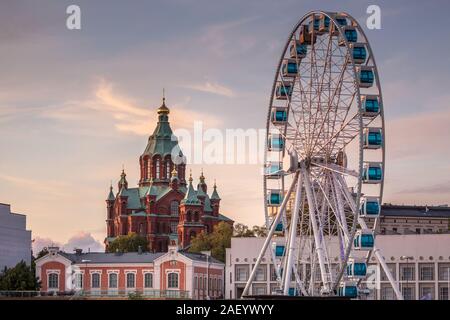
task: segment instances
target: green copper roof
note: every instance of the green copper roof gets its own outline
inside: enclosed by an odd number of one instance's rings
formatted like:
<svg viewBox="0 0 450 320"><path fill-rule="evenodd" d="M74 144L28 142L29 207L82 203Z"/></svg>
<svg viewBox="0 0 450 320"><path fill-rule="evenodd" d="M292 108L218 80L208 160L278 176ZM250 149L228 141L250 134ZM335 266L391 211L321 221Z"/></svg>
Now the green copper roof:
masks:
<svg viewBox="0 0 450 320"><path fill-rule="evenodd" d="M189 180L189 185L186 193L184 198L181 202L185 204L194 205L201 205L201 203L197 197L197 193L194 189L192 185L192 176Z"/></svg>
<svg viewBox="0 0 450 320"><path fill-rule="evenodd" d="M218 194L217 192L217 188L215 183L214 185L213 192L211 195L211 200L219 200L221 199Z"/></svg>
<svg viewBox="0 0 450 320"><path fill-rule="evenodd" d="M158 110L158 122L156 127L152 135L148 138L148 143L143 154L152 156L157 154L163 156L171 154L174 149L178 154L182 155L181 150L178 145L178 139L174 136L168 120L169 109L165 105L164 101L163 104Z"/></svg>
<svg viewBox="0 0 450 320"><path fill-rule="evenodd" d="M113 188L111 184L109 194L107 200L110 201L114 201L115 199L114 193L113 192Z"/></svg>

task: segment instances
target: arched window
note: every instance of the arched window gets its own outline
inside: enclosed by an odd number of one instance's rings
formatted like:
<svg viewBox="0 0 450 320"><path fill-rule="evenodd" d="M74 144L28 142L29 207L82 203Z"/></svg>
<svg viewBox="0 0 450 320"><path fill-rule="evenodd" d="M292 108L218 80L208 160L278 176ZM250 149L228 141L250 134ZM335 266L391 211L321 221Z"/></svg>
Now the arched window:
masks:
<svg viewBox="0 0 450 320"><path fill-rule="evenodd" d="M109 276L109 288L117 288L118 286L118 277L117 273L110 273Z"/></svg>
<svg viewBox="0 0 450 320"><path fill-rule="evenodd" d="M155 167L156 173L156 179L160 179L160 161L158 158L156 161L156 169Z"/></svg>
<svg viewBox="0 0 450 320"><path fill-rule="evenodd" d="M176 273L168 273L168 279L167 284L168 282L168 287L169 289L173 289L178 288L178 274Z"/></svg>
<svg viewBox="0 0 450 320"><path fill-rule="evenodd" d="M139 223L139 228L138 233L141 235L145 234L144 233L144 225L141 221L141 223Z"/></svg>
<svg viewBox="0 0 450 320"><path fill-rule="evenodd" d="M135 286L135 274L133 273L127 273L126 280L127 280L126 283L127 288L134 288Z"/></svg>
<svg viewBox="0 0 450 320"><path fill-rule="evenodd" d="M144 287L147 288L152 288L153 286L153 274L151 273L145 273L144 278Z"/></svg>
<svg viewBox="0 0 450 320"><path fill-rule="evenodd" d="M186 219L187 221L191 221L191 211L188 211L187 214Z"/></svg>
<svg viewBox="0 0 450 320"><path fill-rule="evenodd" d="M194 221L197 222L199 221L199 213L196 211L194 214Z"/></svg>
<svg viewBox="0 0 450 320"><path fill-rule="evenodd" d="M91 276L91 288L100 288L100 274L98 273L93 273Z"/></svg>
<svg viewBox="0 0 450 320"><path fill-rule="evenodd" d="M166 162L166 178L169 179L170 179L171 172L170 167L170 159L167 159Z"/></svg>
<svg viewBox="0 0 450 320"><path fill-rule="evenodd" d="M59 287L59 275L56 273L49 273L48 278L48 288L51 289L58 289Z"/></svg>
<svg viewBox="0 0 450 320"><path fill-rule="evenodd" d="M170 205L170 209L171 215L175 215L178 216L179 214L179 205L178 201L174 201L176 200L172 201Z"/></svg>

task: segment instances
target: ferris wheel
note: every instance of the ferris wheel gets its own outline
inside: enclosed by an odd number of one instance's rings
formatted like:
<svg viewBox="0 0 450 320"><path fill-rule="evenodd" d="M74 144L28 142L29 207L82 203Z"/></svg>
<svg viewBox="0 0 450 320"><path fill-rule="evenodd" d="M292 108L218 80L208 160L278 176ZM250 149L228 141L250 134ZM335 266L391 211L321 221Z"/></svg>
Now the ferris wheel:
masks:
<svg viewBox="0 0 450 320"><path fill-rule="evenodd" d="M378 73L372 50L365 34L355 19L346 13L337 13L314 11L303 16L290 34L278 63L271 94L268 115L264 175L265 216L268 234L242 295L249 295L252 282L262 260L269 255L277 285L273 294L312 296L329 296L338 295L354 298L358 297L367 274L368 263L376 259L390 282L397 299L403 298L392 275L375 243L375 233L381 209L385 162L385 139L382 95Z"/></svg>

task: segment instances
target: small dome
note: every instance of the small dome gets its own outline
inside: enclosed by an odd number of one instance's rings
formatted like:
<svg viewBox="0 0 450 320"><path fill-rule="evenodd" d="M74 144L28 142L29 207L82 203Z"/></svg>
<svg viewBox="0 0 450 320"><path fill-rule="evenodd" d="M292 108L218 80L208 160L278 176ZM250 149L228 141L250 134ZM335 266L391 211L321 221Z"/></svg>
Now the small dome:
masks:
<svg viewBox="0 0 450 320"><path fill-rule="evenodd" d="M165 97L163 97L163 101L162 105L158 108L157 113L160 114L169 114L170 112L169 108L165 105Z"/></svg>

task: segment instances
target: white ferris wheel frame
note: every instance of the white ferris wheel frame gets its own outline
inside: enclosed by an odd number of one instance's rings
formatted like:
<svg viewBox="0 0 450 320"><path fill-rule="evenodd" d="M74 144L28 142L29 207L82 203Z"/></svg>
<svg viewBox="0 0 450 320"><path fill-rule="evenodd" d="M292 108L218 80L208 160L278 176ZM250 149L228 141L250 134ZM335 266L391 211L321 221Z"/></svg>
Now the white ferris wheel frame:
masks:
<svg viewBox="0 0 450 320"><path fill-rule="evenodd" d="M307 279L299 274L297 262L301 261L305 243L309 241L311 253L310 266L311 279L315 278L313 261L317 258L322 284L320 295L334 295L341 281L344 277L345 269L351 254L357 225L362 229L369 229L364 218L359 216L363 184L362 177L364 162L363 131L376 118L380 122L382 139L380 148L381 156L380 162L382 170L378 198L381 206L385 168L385 155L384 108L380 81L374 55L364 31L353 17L346 13L337 13L318 11L311 11L303 16L295 26L289 36L279 60L271 93L267 122L265 165L268 160L269 132L272 126L271 114L274 107L276 86L281 77L284 90L286 89L281 69L292 41L296 41L299 28L321 15L329 18L329 41L343 41L346 54L343 58L345 62L339 80L343 82L345 72L351 72L354 80L354 93L339 129L326 141L325 146L329 146L333 140L330 155L343 136L343 145L337 147L340 151L355 138L359 138L358 170L347 170L345 165L341 166L311 161L312 155L317 153L316 146L321 137L320 132L316 134L316 122L309 138L316 140L312 146L304 143L305 138L298 133L299 123L292 143L296 152L301 153L303 148L310 151L309 155L297 160L295 169L290 172L282 172L280 181L283 199L275 216L270 217L267 201L265 201L265 218L268 234L241 296L247 296L257 271L275 235L275 229L280 221L286 228L284 234L285 251L282 262L277 265L274 250L270 250L270 259L275 271L279 288L284 295L288 295L293 274L297 290L304 296L312 295L313 279L309 284L309 289L305 285ZM332 211L336 222L336 233L342 236L341 244L346 243L345 253L341 258L341 268L333 280L330 269L331 262L327 254L327 244L324 240L324 235L320 220L325 210ZM357 70L360 65L372 67L380 109L376 117L363 118L360 86ZM356 64L350 51L351 47L344 33L344 27L339 25L335 18L338 15L345 17L363 38L363 43L368 52L364 63ZM398 286L378 248L375 246L365 254L367 264L373 254L383 269L398 300L404 299ZM301 214L309 219L310 237L301 244L296 235L303 232L297 228ZM356 196L350 192L344 176L357 177ZM318 177L311 178L311 167L326 172L323 185L318 182ZM294 205L288 229L287 206L295 189ZM300 74L301 58L299 61L296 52L297 74L294 82L298 80L301 94L305 94L301 84ZM348 208L353 216L351 229L348 228L344 207ZM351 119L347 119L348 113L354 102L355 97L357 110ZM332 97L328 102L327 118L338 89L337 86ZM291 95L286 103L290 119L294 113L291 109ZM285 192L285 177L289 175L293 177L289 187ZM264 199L268 191L268 177L264 176ZM284 127L283 137L288 141L288 121ZM286 143L283 143L280 157L286 157ZM322 207L317 204L316 194L321 195ZM310 111L312 102L311 97L313 91L311 85L309 89L310 98L309 103ZM304 213L302 208L307 200L308 212ZM376 217L371 230L375 231L378 221ZM303 126L310 125L303 114ZM339 109L338 105L335 109L335 124ZM316 33L314 26L311 30L313 40ZM323 73L320 85L320 91L325 77ZM323 120L319 128L322 129L326 120ZM331 66L329 66L330 73L329 82L331 83ZM338 34L332 34L332 26ZM320 96L317 109L320 109ZM312 40L313 49L316 41ZM318 151L322 153L323 145ZM341 91L343 84L339 83ZM356 283L361 284L361 278Z"/></svg>

